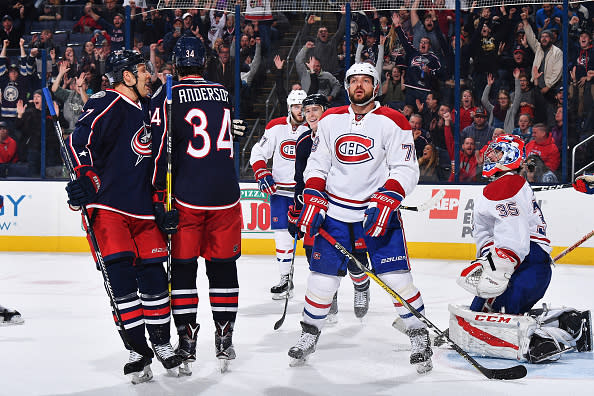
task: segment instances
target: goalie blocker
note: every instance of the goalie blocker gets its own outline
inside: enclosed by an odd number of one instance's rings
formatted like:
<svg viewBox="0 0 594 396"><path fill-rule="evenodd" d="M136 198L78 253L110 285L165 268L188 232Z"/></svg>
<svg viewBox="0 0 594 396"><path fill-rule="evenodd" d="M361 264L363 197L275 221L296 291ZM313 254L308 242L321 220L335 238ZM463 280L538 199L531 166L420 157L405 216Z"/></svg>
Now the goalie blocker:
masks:
<svg viewBox="0 0 594 396"><path fill-rule="evenodd" d="M532 310L530 314L520 315L513 315L498 313L490 313L472 311L466 306L449 304L450 313L449 334L450 339L462 347L468 353L480 356L510 359L514 359L523 362L538 363L558 360L561 354L572 350L583 352L592 351L592 336L590 311L578 311L572 308L549 309L543 305L544 309Z"/></svg>

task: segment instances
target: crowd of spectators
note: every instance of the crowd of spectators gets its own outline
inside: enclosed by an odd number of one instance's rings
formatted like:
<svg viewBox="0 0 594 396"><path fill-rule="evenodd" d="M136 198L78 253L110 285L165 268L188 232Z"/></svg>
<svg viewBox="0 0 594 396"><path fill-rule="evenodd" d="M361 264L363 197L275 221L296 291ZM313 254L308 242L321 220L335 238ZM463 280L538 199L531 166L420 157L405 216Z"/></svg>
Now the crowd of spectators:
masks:
<svg viewBox="0 0 594 396"><path fill-rule="evenodd" d="M346 104L343 86L346 58L345 29L351 38L350 64L356 61L373 63L381 77L380 102L402 112L410 121L421 171L421 182L454 182L454 160L459 162L459 182L481 182L482 154L486 145L500 133L516 133L524 139L533 170L523 169L537 183L561 179L561 154L593 134L594 52L592 46L592 33L594 25L594 2L572 3L567 11L569 24L569 108L567 120L562 118L562 7L546 4L479 8L476 3L462 13L460 44L461 101L458 115L454 105L455 13L444 8L444 1L407 0L403 9L377 12L365 2L351 1L351 30L345 28L345 7L338 13L324 15L272 12L269 0L250 4L242 18L240 41L235 43L235 15L212 9L221 7L220 0L198 0L195 9L156 9L156 0L97 0L86 2L79 0L7 0L1 4L0 55L0 165L0 176L40 176L42 49L48 54L46 82L52 91L65 135L72 131L86 101L92 94L108 87L108 81L103 75L107 55L126 46L125 6L130 6L131 45L153 63L152 89L156 90L172 72L171 53L178 38L184 35L196 36L204 42L207 49L206 79L222 83L230 92L235 89L235 47L239 44L242 105L242 114L251 114L256 92L266 79L276 79L278 88L284 86L287 61L277 46L292 23L302 25L299 46L293 54L298 83L291 87L325 95L333 106ZM46 176L63 177L52 124L46 122ZM594 143L577 149L577 168L594 161ZM459 153L454 152L456 117L459 121ZM562 132L564 122L568 128L568 145L563 147ZM278 103L285 102L286 89L278 89ZM58 25L67 29L67 34L59 33ZM44 23L55 23L54 28L44 27ZM374 11L361 11L362 4Z"/></svg>

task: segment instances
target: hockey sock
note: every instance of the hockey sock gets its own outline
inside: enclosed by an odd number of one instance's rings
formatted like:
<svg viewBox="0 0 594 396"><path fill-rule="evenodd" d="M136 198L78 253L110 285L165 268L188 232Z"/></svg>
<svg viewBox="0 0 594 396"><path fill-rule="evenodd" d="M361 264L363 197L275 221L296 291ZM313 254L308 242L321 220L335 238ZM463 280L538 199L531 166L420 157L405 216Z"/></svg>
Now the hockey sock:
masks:
<svg viewBox="0 0 594 396"><path fill-rule="evenodd" d="M347 264L348 271L351 279L353 283L355 290L359 291L363 291L369 288L370 281L368 275L357 267L350 259ZM365 253L356 253L356 252L352 254L362 263L368 267L367 254Z"/></svg>
<svg viewBox="0 0 594 396"><path fill-rule="evenodd" d="M209 280L209 295L213 318L214 322L235 322L238 308L238 301L239 287L237 275L236 261L224 262L215 262L206 260L206 273Z"/></svg>
<svg viewBox="0 0 594 396"><path fill-rule="evenodd" d="M276 250L276 256L280 275L285 275L289 274L291 266L293 251L293 239L286 230L275 230L274 235Z"/></svg>
<svg viewBox="0 0 594 396"><path fill-rule="evenodd" d="M145 326L141 302L137 292L136 273L132 263L134 259L130 257L115 262L107 263L106 269L113 292L116 304L126 332L124 337L119 326L118 331L125 345L127 340L131 345L125 346L141 354L145 354L147 350L150 351L145 336ZM117 326L117 317L113 312L113 318Z"/></svg>
<svg viewBox="0 0 594 396"><path fill-rule="evenodd" d="M303 314L303 322L312 325L321 330L323 326L330 309L334 295L340 285L341 277L323 274L316 272L311 272L308 278L306 294L305 295L305 304Z"/></svg>
<svg viewBox="0 0 594 396"><path fill-rule="evenodd" d="M198 265L196 260L185 262L173 260L172 264L171 279L171 300L172 312L176 328L181 328L185 329L185 324L195 324L199 299L196 282L197 270Z"/></svg>
<svg viewBox="0 0 594 396"><path fill-rule="evenodd" d="M415 286L410 272L401 273L399 272L391 272L378 275L382 280L395 291L413 307L420 313L424 315L424 304L420 292ZM394 305L398 314L408 329L423 328L427 327L405 307L392 297Z"/></svg>
<svg viewBox="0 0 594 396"><path fill-rule="evenodd" d="M151 342L156 345L160 345L169 342L170 338L170 305L167 278L161 262L156 264L141 264L136 267L138 284L143 310L144 319Z"/></svg>

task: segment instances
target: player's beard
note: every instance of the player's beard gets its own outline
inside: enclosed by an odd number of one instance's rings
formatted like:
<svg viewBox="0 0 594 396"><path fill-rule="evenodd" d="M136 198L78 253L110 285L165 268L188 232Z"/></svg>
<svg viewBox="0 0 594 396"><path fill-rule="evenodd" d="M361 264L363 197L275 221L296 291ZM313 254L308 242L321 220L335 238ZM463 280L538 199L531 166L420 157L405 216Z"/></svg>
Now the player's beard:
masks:
<svg viewBox="0 0 594 396"><path fill-rule="evenodd" d="M355 94L351 94L349 95L351 102L352 103L356 105L360 105L365 103L369 101L372 97L373 93L366 93L363 98L357 100L353 97L354 95Z"/></svg>

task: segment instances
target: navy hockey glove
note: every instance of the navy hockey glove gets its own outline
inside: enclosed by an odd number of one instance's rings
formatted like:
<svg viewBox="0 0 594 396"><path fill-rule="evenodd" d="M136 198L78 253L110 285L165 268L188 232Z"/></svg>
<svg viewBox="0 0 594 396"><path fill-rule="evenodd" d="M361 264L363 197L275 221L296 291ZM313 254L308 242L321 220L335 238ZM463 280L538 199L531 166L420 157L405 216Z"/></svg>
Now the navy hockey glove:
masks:
<svg viewBox="0 0 594 396"><path fill-rule="evenodd" d="M69 182L66 187L66 191L68 195L68 203L73 210L78 210L83 206L95 201L99 190L101 186L101 181L94 168L90 166L85 165L74 168L77 176L75 180Z"/></svg>
<svg viewBox="0 0 594 396"><path fill-rule="evenodd" d="M304 234L298 229L297 223L301 213L301 210L295 209L294 205L290 205L288 213L288 231L291 236L298 239L302 238Z"/></svg>
<svg viewBox="0 0 594 396"><path fill-rule="evenodd" d="M328 202L326 194L318 190L310 188L305 188L303 194L304 206L299 217L297 224L301 231L313 237L318 234L319 229L323 223L328 209Z"/></svg>
<svg viewBox="0 0 594 396"><path fill-rule="evenodd" d="M260 160L253 164L253 168L255 177L258 182L260 190L270 195L276 193L277 188L271 173L266 167L266 163L262 160Z"/></svg>
<svg viewBox="0 0 594 396"><path fill-rule="evenodd" d="M153 195L153 209L155 217L155 221L158 227L163 233L168 234L173 234L177 232L177 227L179 223L179 214L176 208L170 211L166 211L165 202L166 191L156 191Z"/></svg>
<svg viewBox="0 0 594 396"><path fill-rule="evenodd" d="M233 119L232 122L231 132L234 138L235 137L240 138L244 136L247 129L247 124L244 120L240 119Z"/></svg>
<svg viewBox="0 0 594 396"><path fill-rule="evenodd" d="M373 237L383 236L388 228L401 228L397 210L403 198L401 195L394 191L388 190L382 187L371 196L369 205L365 212L363 223L363 228L366 235Z"/></svg>
<svg viewBox="0 0 594 396"><path fill-rule="evenodd" d="M580 176L574 181L573 186L577 191L582 192L588 194L594 194L594 176L592 175L584 175Z"/></svg>

